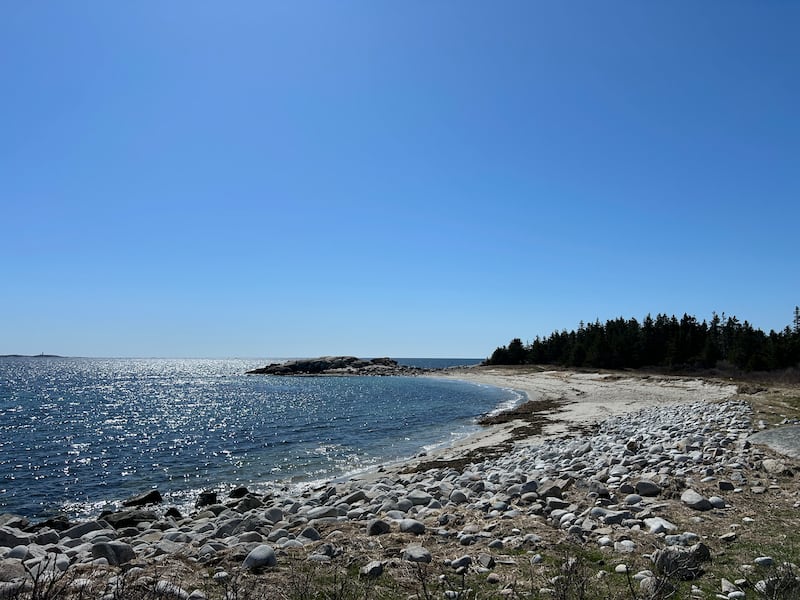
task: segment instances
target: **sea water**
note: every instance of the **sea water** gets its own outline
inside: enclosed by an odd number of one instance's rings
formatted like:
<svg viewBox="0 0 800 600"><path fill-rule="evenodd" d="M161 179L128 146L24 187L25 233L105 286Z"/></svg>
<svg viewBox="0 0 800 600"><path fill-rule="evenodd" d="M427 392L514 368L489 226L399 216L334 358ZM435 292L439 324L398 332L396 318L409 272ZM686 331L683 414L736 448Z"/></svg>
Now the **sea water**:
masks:
<svg viewBox="0 0 800 600"><path fill-rule="evenodd" d="M201 489L227 490L242 484L255 491L274 485L298 485L345 476L408 457L464 436L476 429L475 417L520 401L517 392L453 380L421 377L284 377L244 374L275 359L138 359L0 358L0 511L38 518L64 513L72 517L89 517L137 493L157 488L172 505L190 506ZM422 366L447 366L478 361L405 359L401 363Z"/></svg>

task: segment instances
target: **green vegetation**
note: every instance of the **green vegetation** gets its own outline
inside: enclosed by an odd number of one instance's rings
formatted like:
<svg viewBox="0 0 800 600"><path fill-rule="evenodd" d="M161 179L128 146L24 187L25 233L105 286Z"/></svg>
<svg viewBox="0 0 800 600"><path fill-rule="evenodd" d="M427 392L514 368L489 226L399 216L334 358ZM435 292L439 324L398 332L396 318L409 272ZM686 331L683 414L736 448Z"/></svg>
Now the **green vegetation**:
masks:
<svg viewBox="0 0 800 600"><path fill-rule="evenodd" d="M746 371L768 371L796 367L800 361L800 307L795 307L793 326L788 326L781 332L770 331L769 335L745 321L741 322L735 317L718 316L715 312L710 322L700 322L695 318L686 314L679 320L673 315L660 314L653 318L648 314L640 324L635 318L609 320L603 325L598 321L588 324L581 323L577 330L554 332L546 339L538 337L532 342L526 345L517 337L506 346L498 347L484 365L554 364L572 367L587 367L612 369L654 367L673 369L708 369L726 367Z"/></svg>

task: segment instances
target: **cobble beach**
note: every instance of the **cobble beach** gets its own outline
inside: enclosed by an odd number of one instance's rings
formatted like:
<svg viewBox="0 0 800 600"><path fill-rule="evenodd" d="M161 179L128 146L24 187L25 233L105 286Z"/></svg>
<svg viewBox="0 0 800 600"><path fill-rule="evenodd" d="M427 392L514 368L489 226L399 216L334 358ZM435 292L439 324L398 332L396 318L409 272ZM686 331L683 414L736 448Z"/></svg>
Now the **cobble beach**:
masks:
<svg viewBox="0 0 800 600"><path fill-rule="evenodd" d="M205 598L203 573L224 573L217 578L244 577L253 582L283 582L297 561L316 565L345 564L361 570L363 578L408 578L415 564L476 575L499 594L516 588L519 578L547 553L567 544L592 549L605 557L601 571L620 576L639 560L651 566L632 573L640 590L656 590L669 575L684 579L698 578L714 554L724 553L749 531L764 527L770 513L754 509L763 500L781 518L791 514L796 521L800 505L790 458L782 459L748 439L754 431L751 408L733 385L692 379L556 372L507 375L487 369L451 375L526 391L531 402L558 399L561 404L534 436L523 437L513 431L525 423L514 422L493 426L455 446L419 456L407 463L383 466L355 479L319 484L300 493L279 487L257 494L240 486L224 498L208 493L189 514L143 497L121 510L79 523L52 522L33 526L24 518L2 516L0 577L4 591L30 584L30 573L80 572L80 585L105 590L121 581L113 574L124 571L128 582L170 589L181 597ZM749 585L770 586L768 575L732 583L724 598L740 598ZM754 573L774 557L753 556L741 571ZM454 468L451 461L466 455L477 457ZM700 588L691 589L695 597L707 597Z"/></svg>

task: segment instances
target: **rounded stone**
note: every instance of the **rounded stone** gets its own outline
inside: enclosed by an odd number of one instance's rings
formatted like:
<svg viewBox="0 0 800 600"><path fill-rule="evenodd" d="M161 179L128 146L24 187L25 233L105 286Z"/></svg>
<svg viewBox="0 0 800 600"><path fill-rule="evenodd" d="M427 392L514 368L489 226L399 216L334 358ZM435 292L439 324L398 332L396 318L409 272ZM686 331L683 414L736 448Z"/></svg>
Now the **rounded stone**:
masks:
<svg viewBox="0 0 800 600"><path fill-rule="evenodd" d="M249 553L242 563L242 567L246 569L253 570L265 567L274 567L277 563L277 558L273 548L268 545L259 545Z"/></svg>
<svg viewBox="0 0 800 600"><path fill-rule="evenodd" d="M411 533L415 535L420 535L424 533L426 529L424 524L418 520L412 519L402 519L399 524L400 531L404 533Z"/></svg>
<svg viewBox="0 0 800 600"><path fill-rule="evenodd" d="M391 529L390 525L386 522L379 519L375 519L368 522L367 527L367 535L370 536L382 535L388 533Z"/></svg>

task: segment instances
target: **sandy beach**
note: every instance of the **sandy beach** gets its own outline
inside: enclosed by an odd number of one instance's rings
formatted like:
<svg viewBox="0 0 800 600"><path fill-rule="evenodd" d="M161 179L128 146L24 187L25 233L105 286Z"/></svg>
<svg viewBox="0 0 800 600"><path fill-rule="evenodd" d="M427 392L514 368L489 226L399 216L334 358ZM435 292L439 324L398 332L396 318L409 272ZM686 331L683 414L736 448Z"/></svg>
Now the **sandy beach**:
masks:
<svg viewBox="0 0 800 600"><path fill-rule="evenodd" d="M735 384L717 383L695 378L608 373L555 370L535 370L523 367L476 367L452 370L436 376L516 390L525 395L527 402L543 405L541 430L536 433L512 434L527 424L524 419L486 426L468 437L402 464L393 466L392 470L401 470L417 463L438 460L449 461L493 447L512 445L516 447L536 445L549 438L571 435L608 417L634 412L647 407L704 402L719 402L734 396L738 392Z"/></svg>

